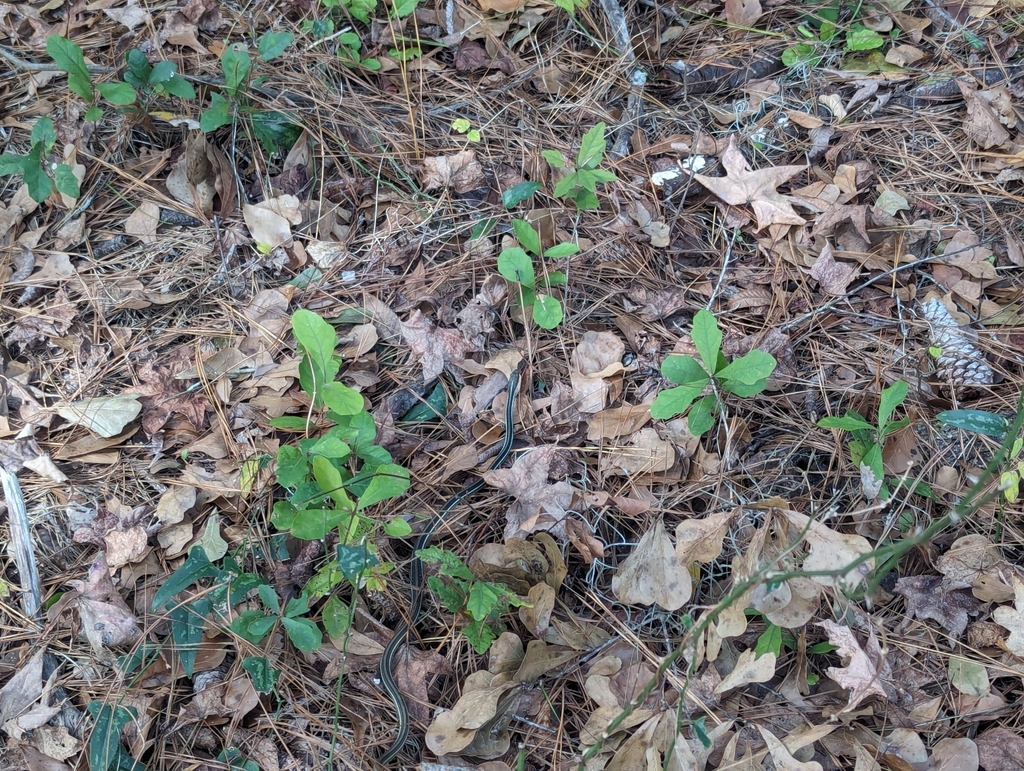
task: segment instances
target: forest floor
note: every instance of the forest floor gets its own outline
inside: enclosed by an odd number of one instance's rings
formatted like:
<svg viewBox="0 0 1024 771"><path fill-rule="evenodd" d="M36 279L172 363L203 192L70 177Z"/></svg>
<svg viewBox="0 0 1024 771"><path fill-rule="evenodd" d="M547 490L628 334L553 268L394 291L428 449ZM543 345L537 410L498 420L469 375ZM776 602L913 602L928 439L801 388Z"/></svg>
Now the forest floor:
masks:
<svg viewBox="0 0 1024 771"><path fill-rule="evenodd" d="M0 603L0 766L11 771L374 769L405 723L412 739L387 766L499 769L1024 769L1024 513L1020 504L1024 307L1024 4L1021 0L590 0L393 0L138 4L132 0L0 4L0 395L0 463L21 482L6 487ZM429 581L409 645L384 653L408 615L420 565ZM397 709L379 674L382 655L408 709Z"/></svg>

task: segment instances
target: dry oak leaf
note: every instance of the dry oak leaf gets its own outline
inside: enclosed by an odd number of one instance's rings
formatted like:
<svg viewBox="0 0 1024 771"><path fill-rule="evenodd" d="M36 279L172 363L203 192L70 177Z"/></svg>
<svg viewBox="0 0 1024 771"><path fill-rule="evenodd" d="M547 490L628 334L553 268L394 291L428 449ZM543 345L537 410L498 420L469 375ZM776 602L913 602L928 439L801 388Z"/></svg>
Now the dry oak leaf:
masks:
<svg viewBox="0 0 1024 771"><path fill-rule="evenodd" d="M576 409L582 413L596 413L604 408L612 384L606 379L622 372L624 368L621 362L625 351L625 345L618 336L610 332L587 331L582 337L578 345L571 355L569 376L572 385Z"/></svg>
<svg viewBox="0 0 1024 771"><path fill-rule="evenodd" d="M762 15L762 9L760 0L724 0L724 15L729 24L741 27L751 27Z"/></svg>
<svg viewBox="0 0 1024 771"><path fill-rule="evenodd" d="M458 753L470 745L478 729L497 715L502 696L518 684L501 678L498 684L491 684L493 680L500 677L487 672L477 672L465 681L463 694L450 711L439 714L429 726L425 736L425 743L430 750L438 755Z"/></svg>
<svg viewBox="0 0 1024 771"><path fill-rule="evenodd" d="M446 365L464 360L473 347L458 330L440 328L430 319L417 309L410 314L408 321L401 323L402 334L412 353L419 360L422 367L424 383L429 383L441 375Z"/></svg>
<svg viewBox="0 0 1024 771"><path fill-rule="evenodd" d="M90 568L86 580L71 580L67 582L77 591L64 596L77 607L81 622L80 633L88 640L97 654L101 655L104 648L120 647L133 644L141 638L142 632L133 613L113 585L104 553L100 551ZM63 605L63 599L52 608Z"/></svg>
<svg viewBox="0 0 1024 771"><path fill-rule="evenodd" d="M487 186L483 168L473 150L465 150L454 155L428 157L424 160L421 181L424 190L428 191L440 188L453 188L456 193L464 194Z"/></svg>
<svg viewBox="0 0 1024 771"><path fill-rule="evenodd" d="M750 205L755 213L758 232L771 224L803 225L807 222L796 213L788 199L776 191L777 187L806 169L807 165L774 167L753 171L737 145L735 137L731 137L729 146L721 156L721 162L726 171L726 176L716 178L694 173L694 178L723 201L733 206Z"/></svg>
<svg viewBox="0 0 1024 771"><path fill-rule="evenodd" d="M894 591L905 598L907 612L912 616L922 620L931 619L936 621L948 631L951 637L959 638L967 628L969 615L975 616L979 613L981 605L980 601L963 591L951 587L948 582L937 576L915 576L900 578L896 583Z"/></svg>
<svg viewBox="0 0 1024 771"><path fill-rule="evenodd" d="M600 470L609 475L620 475L632 477L639 475L664 473L674 466L676 459L674 446L669 442L661 438L654 428L643 428L631 437L628 446L609 448L600 459Z"/></svg>
<svg viewBox="0 0 1024 771"><path fill-rule="evenodd" d="M835 260L831 246L826 242L810 271L810 276L817 280L823 292L833 296L841 296L845 294L849 285L860 271L861 267L858 263L841 263Z"/></svg>
<svg viewBox="0 0 1024 771"><path fill-rule="evenodd" d="M1015 656L1024 658L1024 584L1019 577L1013 576L1013 585L1015 594L1014 609L1006 606L1000 606L993 611L992 617L994 621L1007 629L1010 633L1005 642L1006 649Z"/></svg>
<svg viewBox="0 0 1024 771"><path fill-rule="evenodd" d="M733 669L715 688L713 694L719 695L751 683L762 683L771 680L775 673L777 656L771 651L758 656L754 649L747 649L740 654Z"/></svg>
<svg viewBox="0 0 1024 771"><path fill-rule="evenodd" d="M617 599L626 604L646 606L656 604L668 611L679 610L692 596L692 580L688 568L678 561L674 548L665 528L663 519L659 518L656 524L642 538L634 550L622 563L612 580L612 590Z"/></svg>
<svg viewBox="0 0 1024 771"><path fill-rule="evenodd" d="M566 513L572 506L574 490L567 481L549 482L549 471L556 460L561 462L564 451L553 445L545 445L531 450L516 460L511 468L487 471L483 476L487 484L504 491L517 499L508 510L504 538L523 537L533 532L548 531L561 538L566 537L565 526Z"/></svg>
<svg viewBox="0 0 1024 771"><path fill-rule="evenodd" d="M837 646L839 655L848 663L843 668L831 667L827 669L827 675L842 687L850 691L848 703L838 714L842 714L853 710L866 698L872 695L888 698L881 679L888 668L874 633L870 629L866 652L849 628L830 621L825 621L818 624L827 632L831 644Z"/></svg>
<svg viewBox="0 0 1024 771"><path fill-rule="evenodd" d="M171 416L176 413L184 415L196 429L202 429L206 413L212 410L205 395L199 391L186 393L175 375L192 365L193 350L186 346L180 346L167 353L159 354L153 353L140 361L136 373L141 382L132 389L143 406L142 425L147 434L151 436L161 429Z"/></svg>

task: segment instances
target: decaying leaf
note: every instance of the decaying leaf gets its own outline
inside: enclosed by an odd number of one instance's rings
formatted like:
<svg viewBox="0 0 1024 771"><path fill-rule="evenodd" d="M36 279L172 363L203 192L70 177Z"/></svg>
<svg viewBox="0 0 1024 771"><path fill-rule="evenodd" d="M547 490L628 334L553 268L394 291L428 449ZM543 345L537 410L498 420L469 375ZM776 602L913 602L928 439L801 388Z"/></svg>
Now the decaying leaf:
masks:
<svg viewBox="0 0 1024 771"><path fill-rule="evenodd" d="M707 564L717 559L722 551L724 538L735 514L734 510L725 510L713 513L702 519L685 519L677 525L675 533L676 539L676 559L682 565L688 565L695 561Z"/></svg>
<svg viewBox="0 0 1024 771"><path fill-rule="evenodd" d="M553 463L561 463L563 450L553 445L546 445L534 449L518 458L511 468L488 471L483 475L487 484L502 490L517 499L507 511L508 524L505 529L505 538L524 537L532 532L549 531L558 537L565 537L565 515L572 505L574 493L572 486L564 479L553 483L548 480Z"/></svg>
<svg viewBox="0 0 1024 771"><path fill-rule="evenodd" d="M619 600L625 604L648 606L656 604L667 610L677 610L689 600L692 594L692 580L688 569L678 561L672 542L665 530L663 518L657 522L642 538L634 550L622 563L612 580L612 591Z"/></svg>
<svg viewBox="0 0 1024 771"><path fill-rule="evenodd" d="M770 651L759 656L752 648L741 652L733 669L713 690L717 696L748 684L768 682L774 675L776 667L776 655Z"/></svg>
<svg viewBox="0 0 1024 771"><path fill-rule="evenodd" d="M73 595L64 595L69 603L73 603L79 614L81 622L80 633L89 641L97 655L102 655L105 648L118 648L135 643L142 635L137 619L113 585L104 553L100 552L91 566L86 580L72 580L68 582L77 592Z"/></svg>
<svg viewBox="0 0 1024 771"><path fill-rule="evenodd" d="M961 590L953 589L940 576L916 576L899 578L894 591L906 598L907 612L912 616L922 620L931 619L940 623L954 639L960 637L967 627L969 615L977 615L982 604L974 597Z"/></svg>
<svg viewBox="0 0 1024 771"><path fill-rule="evenodd" d="M600 469L607 474L634 477L646 474L656 474L668 471L676 462L675 446L661 438L654 428L643 428L631 437L628 447L609 447L601 458Z"/></svg>
<svg viewBox="0 0 1024 771"><path fill-rule="evenodd" d="M1014 607L1000 606L993 611L992 617L994 621L1007 629L1010 633L1005 642L1006 648L1015 656L1024 657L1024 581L1014 575L1013 586L1015 594Z"/></svg>
<svg viewBox="0 0 1024 771"><path fill-rule="evenodd" d="M135 394L128 393L118 395L89 398L70 403L60 402L54 405L55 411L70 423L82 426L102 437L109 438L117 435L141 413L142 405Z"/></svg>
<svg viewBox="0 0 1024 771"><path fill-rule="evenodd" d="M611 384L607 379L623 371L622 359L626 346L618 336L610 332L586 331L571 356L570 380L573 388L576 409L583 413L596 413L604 408Z"/></svg>
<svg viewBox="0 0 1024 771"><path fill-rule="evenodd" d="M424 160L421 181L425 191L451 187L457 193L465 193L487 186L483 168L473 150L465 150L454 155L429 157Z"/></svg>
<svg viewBox="0 0 1024 771"><path fill-rule="evenodd" d="M845 294L850 283L860 271L860 265L856 263L841 263L836 261L831 246L826 242L810 271L811 277L817 280L823 292L835 296L841 296Z"/></svg>
<svg viewBox="0 0 1024 771"><path fill-rule="evenodd" d="M783 512L798 532L803 533L809 547L809 553L803 562L803 569L809 571L837 571L850 564L857 559L872 551L872 547L865 537L853 534L842 534L831 529L819 521L812 521L808 516L792 510L787 510ZM874 560L870 559L849 570L845 575L835 577L824 575L812 576L812 579L823 586L835 586L841 581L852 587L860 583L874 567Z"/></svg>
<svg viewBox="0 0 1024 771"><path fill-rule="evenodd" d="M839 654L847 664L843 668L828 667L827 675L842 687L850 691L848 703L838 714L853 711L866 698L872 695L877 695L887 699L886 691L881 681L883 674L888 674L885 660L873 631L869 631L866 651L849 628L830 621L823 621L818 624L826 630L831 644L837 646Z"/></svg>

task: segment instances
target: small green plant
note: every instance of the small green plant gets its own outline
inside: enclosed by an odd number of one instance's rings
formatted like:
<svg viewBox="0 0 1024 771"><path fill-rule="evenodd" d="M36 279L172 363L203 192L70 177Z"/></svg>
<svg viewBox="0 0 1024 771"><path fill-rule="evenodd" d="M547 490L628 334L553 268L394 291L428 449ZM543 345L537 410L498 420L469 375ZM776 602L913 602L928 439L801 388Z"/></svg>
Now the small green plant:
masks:
<svg viewBox="0 0 1024 771"><path fill-rule="evenodd" d="M138 49L133 49L126 54L127 69L124 75L124 81L131 87L156 96L174 96L187 100L192 100L196 98L195 90L189 82L177 72L177 64L163 59L152 66L143 52Z"/></svg>
<svg viewBox="0 0 1024 771"><path fill-rule="evenodd" d="M35 122L30 136L31 148L27 154L21 155L6 152L0 155L0 176L21 174L30 196L35 202L43 202L55 189L75 200L80 196L80 186L71 166L65 163L51 162L48 158L56 141L56 135L53 121L48 117L41 117Z"/></svg>
<svg viewBox="0 0 1024 771"><path fill-rule="evenodd" d="M289 600L282 609L275 589L268 584L259 584L257 588L258 597L262 603L262 607L252 607L243 611L232 620L231 629L242 638L254 644L258 644L279 624L283 627L288 637L298 650L310 652L318 650L322 642L322 635L316 623L305 617L309 612L309 598L304 594Z"/></svg>
<svg viewBox="0 0 1024 771"><path fill-rule="evenodd" d="M479 580L459 557L450 551L434 547L418 550L417 555L423 562L440 565L438 574L428 577L428 585L450 612L467 616L470 620L462 629L463 634L478 654L485 653L496 638L505 631L505 626L499 619L512 608L528 604L503 584Z"/></svg>
<svg viewBox="0 0 1024 771"><path fill-rule="evenodd" d="M338 54L345 66L352 68L359 66L371 71L379 71L383 65L377 58L363 58L360 54L362 42L358 34L354 32L347 32L337 36Z"/></svg>
<svg viewBox="0 0 1024 771"><path fill-rule="evenodd" d="M458 118L453 120L451 126L454 131L465 136L468 142L475 143L480 141L482 136L480 130L472 127L472 123L468 120L463 118Z"/></svg>
<svg viewBox="0 0 1024 771"><path fill-rule="evenodd" d="M88 761L90 771L145 771L145 766L131 756L121 742L122 729L138 717L137 710L133 707L105 704L97 700L91 700L86 708L95 721L89 738Z"/></svg>
<svg viewBox="0 0 1024 771"><path fill-rule="evenodd" d="M115 106L133 105L137 98L137 94L130 84L123 82L104 83L94 84L85 62L82 49L68 39L58 35L51 35L47 40L46 48L48 53L58 67L68 74L68 88L91 105L83 117L88 121L94 121L102 117L102 109L95 103L98 96Z"/></svg>
<svg viewBox="0 0 1024 771"><path fill-rule="evenodd" d="M515 219L513 223L513 229L521 246L506 248L499 255L497 265L499 273L509 281L517 285L517 299L525 314L529 308L535 324L544 329L554 329L563 320L564 312L561 302L556 298L537 290L566 284L566 274L561 271L543 272L538 281L531 253L543 265L543 258L564 258L579 252L579 245L568 243L558 244L546 250L542 249L540 234L528 221Z"/></svg>
<svg viewBox="0 0 1024 771"><path fill-rule="evenodd" d="M884 46L888 39L893 38L899 34L899 30L893 30L888 37L870 29L860 22L854 22L847 27L844 33L837 25L842 0L834 0L824 5L816 0L805 0L805 4L815 3L818 7L813 12L808 14L806 23L798 25L797 30L806 42L798 43L783 50L782 62L789 68L813 68L819 64L835 50L837 42L842 35L842 52L849 54L874 51Z"/></svg>
<svg viewBox="0 0 1024 771"><path fill-rule="evenodd" d="M765 389L767 379L774 371L777 364L775 357L757 348L729 363L721 352L722 333L713 314L706 310L700 310L694 317L691 337L700 357L700 361L689 355L668 356L661 366L662 374L677 386L660 392L652 404L650 411L654 419L670 419L689 410L687 419L690 432L698 437L713 427L718 413L724 413L723 391L743 398L761 393ZM704 394L710 386L712 393Z"/></svg>
<svg viewBox="0 0 1024 771"><path fill-rule="evenodd" d="M225 47L221 60L221 67L224 78L223 93L211 92L209 106L200 117L200 128L208 133L226 125L230 125L240 116L267 152L275 152L284 147L291 147L301 131L294 121L283 113L256 109L249 103L248 94L251 85L258 83L262 78L252 78L253 63L245 46L241 44L233 44ZM267 32L259 38L257 46L259 61L266 63L278 58L291 43L294 36L288 32Z"/></svg>
<svg viewBox="0 0 1024 771"><path fill-rule="evenodd" d="M886 438L910 423L908 416L895 421L891 419L894 411L902 404L908 394L908 383L899 379L881 392L877 414L877 424L872 424L857 412L847 410L844 416L827 416L818 421L818 427L844 430L850 432L849 449L852 463L860 470L863 478L870 472L869 484L879 486L879 497L886 501L891 493L888 485L884 483L883 450Z"/></svg>
<svg viewBox="0 0 1024 771"><path fill-rule="evenodd" d="M604 159L606 147L604 123L598 123L583 136L574 167L556 184L553 193L555 197L572 202L581 210L590 210L599 208L599 202L596 191L598 184L616 181L616 176L612 172L597 168ZM570 168L562 154L554 150L544 150L542 155L552 167L562 169Z"/></svg>

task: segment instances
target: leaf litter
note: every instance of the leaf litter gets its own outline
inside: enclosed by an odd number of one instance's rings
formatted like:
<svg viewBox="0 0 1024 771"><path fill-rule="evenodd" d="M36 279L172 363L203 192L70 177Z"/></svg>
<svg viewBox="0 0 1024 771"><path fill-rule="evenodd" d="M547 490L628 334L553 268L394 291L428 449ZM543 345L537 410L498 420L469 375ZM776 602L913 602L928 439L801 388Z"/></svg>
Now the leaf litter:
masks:
<svg viewBox="0 0 1024 771"><path fill-rule="evenodd" d="M422 6L410 16L352 3L341 35L328 6L234 8L204 0L162 10L130 4L0 9L0 52L11 65L4 153L27 155L40 115L53 119L57 139L46 162L65 163L83 193L54 192L37 203L22 172L4 176L0 196L4 355L0 361L0 462L22 480L48 595L46 619L27 619L19 606L21 565L0 581L0 719L4 768L64 768L89 748L93 703L136 710L113 744L153 769L200 764L233 750L262 768L323 766L332 744L349 767L367 767L394 727L394 715L371 674L403 608L406 549L395 536L377 538L388 572L360 592L350 631L317 653L297 652L280 633L253 648L229 624L255 597L203 619L195 669L187 676L167 636L180 617L150 612L152 596L195 546L218 562L239 553L285 603L325 566L330 543L297 549L268 523L276 492L270 459L295 437L269 421L311 415L288 325L293 310L308 307L338 325L343 380L372 406L378 441L415 474L411 491L377 519L421 521L481 471L502 435L503 387L523 358L513 458L439 535L486 580L506 582L524 601L484 658L463 645L462 620L436 605L419 630L425 649L395 676L412 698L413 736L426 738L423 755L511 768L520 744L533 768L628 768L1020 768L1015 710L1024 664L1020 516L1007 477L990 502L889 564L873 550L911 539L965 496L999 442L935 423L940 409L981 409L1010 419L1021 385L1021 221L1020 24L1012 3L865 3L829 37L822 21L837 3L779 5L739 0L667 9L571 6L594 48L565 36L566 3L479 2L447 14ZM258 71L232 126L201 132L203 104L149 93L132 108L89 120L66 75L12 62L47 63L46 38L60 33L83 47L90 65L120 68L130 48L217 91L224 36L241 21L255 33L291 31L297 44ZM699 308L715 311L730 359L759 348L780 362L764 393L725 401L713 431L696 437L684 418L651 420L666 355L693 351L688 333ZM581 252L535 264L566 272L564 323L549 333L527 325L495 263L512 217L533 221L545 247L572 242ZM818 416L873 412L882 387L905 380L910 424L884 444L885 479L863 478L855 445L816 428ZM599 162L617 180L597 187L597 210L549 195L573 170L551 164L548 150L576 160L582 135L600 121L621 151ZM299 140L271 147L249 132L269 113L303 125ZM246 661L263 656L280 674L263 696ZM785 63L810 35L828 60ZM408 46L415 36L445 41L445 54ZM61 664L45 675L42 646L61 650ZM430 420L406 418L420 401L436 404ZM504 194L535 182L539 189L513 203ZM116 84L123 73L89 72L94 83ZM123 655L150 662L130 676ZM317 599L313 617L326 624L327 599ZM909 480L926 483L932 495L907 492ZM634 55L610 61L602 45Z"/></svg>

